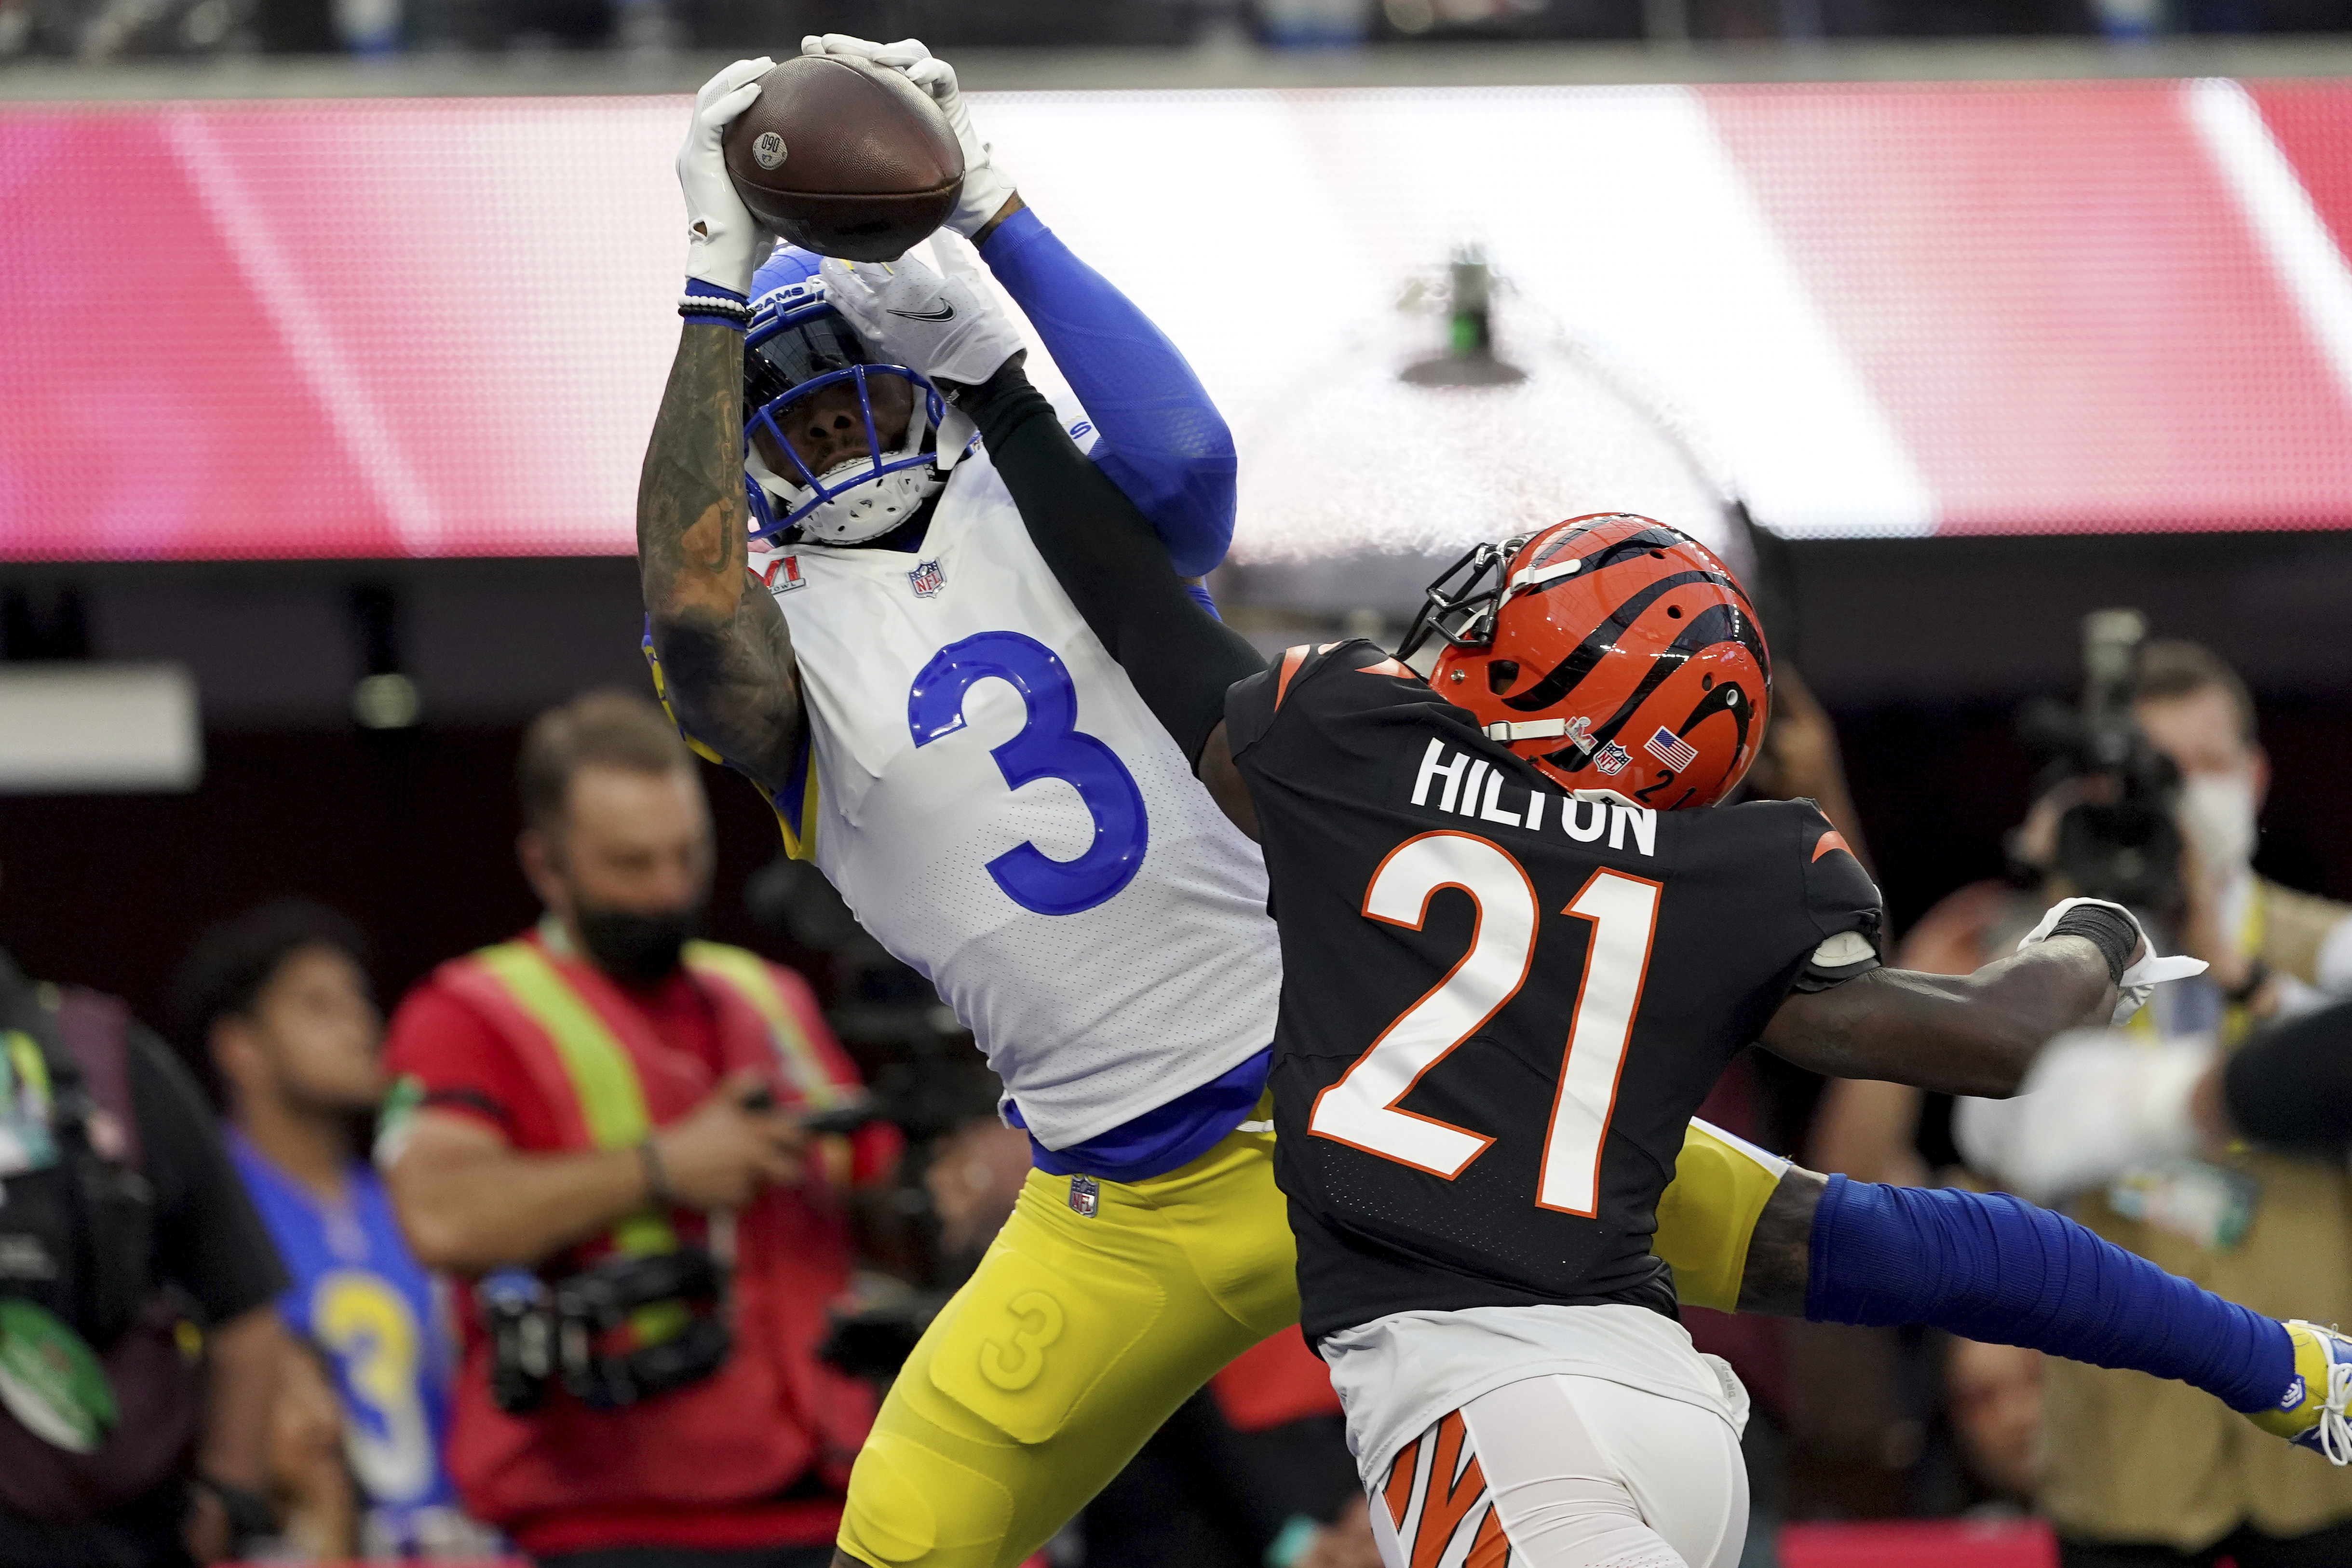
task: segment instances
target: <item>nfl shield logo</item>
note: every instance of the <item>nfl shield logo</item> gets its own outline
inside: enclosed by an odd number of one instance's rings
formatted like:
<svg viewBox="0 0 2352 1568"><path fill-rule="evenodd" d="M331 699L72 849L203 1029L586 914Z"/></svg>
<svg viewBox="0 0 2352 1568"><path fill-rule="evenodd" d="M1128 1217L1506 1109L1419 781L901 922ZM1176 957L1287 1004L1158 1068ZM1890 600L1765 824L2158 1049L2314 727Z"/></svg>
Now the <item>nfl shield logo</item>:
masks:
<svg viewBox="0 0 2352 1568"><path fill-rule="evenodd" d="M922 598L935 597L944 587L944 576L939 563L935 560L920 563L917 568L907 574L916 596Z"/></svg>
<svg viewBox="0 0 2352 1568"><path fill-rule="evenodd" d="M794 554L783 554L770 564L762 574L762 581L772 594L804 588L808 581L803 576Z"/></svg>
<svg viewBox="0 0 2352 1568"><path fill-rule="evenodd" d="M1072 1176L1068 1198L1069 1207L1079 1215L1091 1218L1097 1215L1099 1205L1099 1185L1095 1178L1080 1174Z"/></svg>

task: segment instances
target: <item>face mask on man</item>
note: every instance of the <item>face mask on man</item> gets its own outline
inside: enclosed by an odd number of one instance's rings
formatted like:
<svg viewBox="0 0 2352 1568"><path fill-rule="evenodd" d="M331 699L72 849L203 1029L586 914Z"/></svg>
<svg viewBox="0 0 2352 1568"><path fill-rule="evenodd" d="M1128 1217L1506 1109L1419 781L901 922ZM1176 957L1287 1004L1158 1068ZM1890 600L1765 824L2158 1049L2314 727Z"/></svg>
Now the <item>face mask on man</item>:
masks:
<svg viewBox="0 0 2352 1568"><path fill-rule="evenodd" d="M696 934L702 910L699 904L678 910L648 914L583 905L575 906L574 920L583 945L597 966L614 978L630 984L649 984L665 978L678 967L683 945Z"/></svg>
<svg viewBox="0 0 2352 1568"><path fill-rule="evenodd" d="M2201 773L2187 776L2182 785L2180 812L2189 837L2206 869L2217 881L2231 879L2250 864L2256 847L2258 802L2251 769L2227 773Z"/></svg>

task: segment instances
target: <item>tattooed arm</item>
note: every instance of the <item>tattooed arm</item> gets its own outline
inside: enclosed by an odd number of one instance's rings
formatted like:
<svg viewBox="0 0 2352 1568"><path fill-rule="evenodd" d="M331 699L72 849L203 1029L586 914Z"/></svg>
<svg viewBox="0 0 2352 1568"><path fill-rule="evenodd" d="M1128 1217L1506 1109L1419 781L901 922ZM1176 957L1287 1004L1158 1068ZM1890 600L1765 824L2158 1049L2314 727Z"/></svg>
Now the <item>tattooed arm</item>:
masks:
<svg viewBox="0 0 2352 1568"><path fill-rule="evenodd" d="M782 787L803 735L803 711L788 629L777 605L748 570L748 503L743 482L742 335L724 326L688 324L685 329L645 459L638 495L637 538L642 592L669 703L685 730L752 778L772 796Z"/></svg>

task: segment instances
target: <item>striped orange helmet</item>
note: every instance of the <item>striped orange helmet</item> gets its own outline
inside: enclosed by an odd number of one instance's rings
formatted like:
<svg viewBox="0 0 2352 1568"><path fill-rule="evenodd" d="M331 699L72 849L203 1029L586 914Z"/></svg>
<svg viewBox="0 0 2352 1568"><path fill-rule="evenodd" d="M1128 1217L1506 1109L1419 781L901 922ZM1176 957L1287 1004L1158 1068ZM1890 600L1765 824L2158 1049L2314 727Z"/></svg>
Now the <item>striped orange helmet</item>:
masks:
<svg viewBox="0 0 2352 1568"><path fill-rule="evenodd" d="M1601 788L1661 809L1710 805L1732 792L1756 757L1770 712L1770 658L1745 590L1711 552L1676 529L1633 514L1603 513L1569 520L1529 537L1475 548L1433 584L1398 654L1405 658L1434 634L1445 642L1430 678L1441 696L1475 714L1487 732L1568 788Z"/></svg>

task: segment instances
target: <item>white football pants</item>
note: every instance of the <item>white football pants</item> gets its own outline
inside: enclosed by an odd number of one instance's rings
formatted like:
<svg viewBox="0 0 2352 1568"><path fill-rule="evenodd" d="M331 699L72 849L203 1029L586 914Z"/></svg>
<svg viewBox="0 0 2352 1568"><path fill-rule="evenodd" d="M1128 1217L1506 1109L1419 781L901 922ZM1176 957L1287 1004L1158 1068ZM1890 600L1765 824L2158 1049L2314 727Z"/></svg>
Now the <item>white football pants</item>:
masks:
<svg viewBox="0 0 2352 1568"><path fill-rule="evenodd" d="M1737 1435L1722 1416L1694 1405L1600 1379L1551 1373L1507 1384L1444 1417L1398 1454L1370 1507L1372 1523L1386 1568L1736 1568L1744 1545L1748 1502L1748 1481Z"/></svg>

